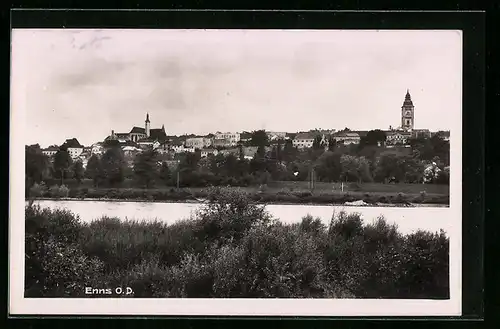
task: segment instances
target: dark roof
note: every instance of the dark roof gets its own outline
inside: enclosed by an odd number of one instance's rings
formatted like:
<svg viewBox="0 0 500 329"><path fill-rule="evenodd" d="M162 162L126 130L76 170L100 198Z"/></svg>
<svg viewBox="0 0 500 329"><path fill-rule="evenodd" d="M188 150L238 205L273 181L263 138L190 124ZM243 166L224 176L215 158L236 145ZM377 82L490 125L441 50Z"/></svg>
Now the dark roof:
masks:
<svg viewBox="0 0 500 329"><path fill-rule="evenodd" d="M103 142L103 147L107 148L108 147L113 147L121 145L119 144L121 143L117 140L112 139L108 139Z"/></svg>
<svg viewBox="0 0 500 329"><path fill-rule="evenodd" d="M65 143L61 146L63 147L63 146L67 148L83 148L83 147L78 141L76 138L71 138L73 139L66 139Z"/></svg>
<svg viewBox="0 0 500 329"><path fill-rule="evenodd" d="M132 133L139 133L144 134L146 133L145 128L137 127L133 127L131 131L129 132Z"/></svg>
<svg viewBox="0 0 500 329"><path fill-rule="evenodd" d="M355 133L359 133L357 134L361 137L365 137L368 133L368 131L352 131Z"/></svg>
<svg viewBox="0 0 500 329"><path fill-rule="evenodd" d="M163 141L167 139L167 136L164 130L162 129L151 129L150 132L150 138L160 140L158 141Z"/></svg>

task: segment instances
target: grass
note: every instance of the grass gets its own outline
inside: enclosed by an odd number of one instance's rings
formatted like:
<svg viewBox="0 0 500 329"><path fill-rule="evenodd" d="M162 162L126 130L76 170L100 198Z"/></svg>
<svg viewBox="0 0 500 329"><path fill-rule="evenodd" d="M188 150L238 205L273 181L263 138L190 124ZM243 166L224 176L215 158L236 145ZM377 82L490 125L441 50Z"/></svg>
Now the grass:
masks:
<svg viewBox="0 0 500 329"><path fill-rule="evenodd" d="M438 234L424 231L404 235L380 218L375 224L365 225L358 214L336 213L328 226L323 224L320 219L307 216L300 223L286 224L270 217L263 206L253 204L246 194L226 189L214 189L209 197L210 202L191 219L174 223L127 221L104 217L89 223L83 223L73 214L67 211L42 209L37 206L27 206L26 211L26 297L119 297L115 295L85 296L84 287L132 287L133 293L128 297L223 298L424 298L449 299L448 263L449 255L449 241L444 232Z"/></svg>
<svg viewBox="0 0 500 329"><path fill-rule="evenodd" d="M449 204L449 186L432 184L427 185L421 184L378 184L374 183L362 184L346 184L343 192L338 184L317 183L313 192L308 187L307 182L273 182L263 186L239 187L227 187L228 189L246 193L254 202L265 203L295 203L302 204L306 203L319 204L340 204L360 200L370 204L411 204L440 204L445 205ZM70 185L68 197L74 198L136 200L157 201L186 201L206 198L209 194L210 188L203 188L199 187L189 188L159 187L147 189L135 188L101 188L85 187L86 183L79 186ZM51 193L41 194L37 192L36 197L53 198Z"/></svg>

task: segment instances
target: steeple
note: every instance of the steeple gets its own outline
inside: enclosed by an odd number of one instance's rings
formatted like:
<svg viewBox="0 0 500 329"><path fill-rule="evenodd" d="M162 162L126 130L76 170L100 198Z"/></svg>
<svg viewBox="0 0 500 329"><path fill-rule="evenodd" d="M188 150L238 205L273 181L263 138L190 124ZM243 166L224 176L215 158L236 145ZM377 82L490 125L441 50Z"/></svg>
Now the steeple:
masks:
<svg viewBox="0 0 500 329"><path fill-rule="evenodd" d="M409 90L408 88L407 91L403 104L401 108L401 128L404 130L409 131L413 130L414 126L414 107Z"/></svg>
<svg viewBox="0 0 500 329"><path fill-rule="evenodd" d="M407 90L407 94L406 92L405 99L403 105L404 106L413 106L412 99L411 101L411 96L408 89Z"/></svg>
<svg viewBox="0 0 500 329"><path fill-rule="evenodd" d="M164 124L162 124L162 131L165 132Z"/></svg>
<svg viewBox="0 0 500 329"><path fill-rule="evenodd" d="M145 132L147 137L150 137L150 125L149 114L148 112L146 117L145 124Z"/></svg>

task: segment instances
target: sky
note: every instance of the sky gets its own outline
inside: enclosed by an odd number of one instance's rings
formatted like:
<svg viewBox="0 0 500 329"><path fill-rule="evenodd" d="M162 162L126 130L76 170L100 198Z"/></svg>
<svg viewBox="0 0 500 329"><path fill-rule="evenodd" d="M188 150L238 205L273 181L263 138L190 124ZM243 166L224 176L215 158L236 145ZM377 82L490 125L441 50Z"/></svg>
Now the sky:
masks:
<svg viewBox="0 0 500 329"><path fill-rule="evenodd" d="M149 113L152 129L164 126L168 135L205 134L218 131L228 132L262 130L295 132L317 128L362 130L383 129L400 126L401 107L408 88L415 106L415 127L433 130L450 130L450 119L461 113L462 63L462 37L460 31L264 30L80 30L58 29L50 30L14 29L12 35L11 111L25 111L25 144L39 143L42 147L63 143L65 139L76 137L84 146L102 140L112 132L129 132L133 126L144 127L145 115Z"/></svg>

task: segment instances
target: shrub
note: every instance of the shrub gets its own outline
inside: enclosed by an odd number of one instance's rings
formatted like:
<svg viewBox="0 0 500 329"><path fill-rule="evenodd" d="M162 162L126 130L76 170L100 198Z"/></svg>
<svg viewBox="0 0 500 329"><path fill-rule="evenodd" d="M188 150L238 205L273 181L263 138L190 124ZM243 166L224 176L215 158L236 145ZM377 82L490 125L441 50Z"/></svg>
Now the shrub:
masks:
<svg viewBox="0 0 500 329"><path fill-rule="evenodd" d="M250 197L241 191L235 192L217 188L208 190L209 203L191 219L177 222L171 225L156 221L140 222L105 217L86 224L80 223L79 218L67 211L42 209L33 205L26 207L26 296L81 296L85 286L130 286L134 291L133 297L262 298L334 298L351 297L374 298L449 298L449 241L444 233L419 232L405 236L399 233L396 226L390 225L382 218L372 224L364 225L359 214L338 213L333 215L328 227L318 218L307 216L298 223L287 225L271 218L264 208L251 203Z"/></svg>
<svg viewBox="0 0 500 329"><path fill-rule="evenodd" d="M76 243L78 239L79 232L81 227L79 218L68 211L43 209L36 205L32 205L25 208L25 258L26 262L25 271L25 293L27 297L57 296L61 297L80 295L84 289L84 285L89 285L99 276L103 268L103 264L96 259L85 255Z"/></svg>
<svg viewBox="0 0 500 329"><path fill-rule="evenodd" d="M54 198L67 197L68 197L69 191L69 190L65 185L57 186L59 185L55 185L51 186L48 192L49 195Z"/></svg>
<svg viewBox="0 0 500 329"><path fill-rule="evenodd" d="M39 183L41 184L35 183L29 190L29 195L32 197L43 197L47 192L47 187L44 182Z"/></svg>
<svg viewBox="0 0 500 329"><path fill-rule="evenodd" d="M232 191L224 189L216 188L210 191L208 197L209 203L200 209L197 213L197 218L199 219L201 228L198 232L200 239L209 239L206 241L211 241L215 239L220 240L234 239L238 240L242 238L246 231L256 225L265 225L272 219L263 206L256 205L251 203L247 195L241 191Z"/></svg>

